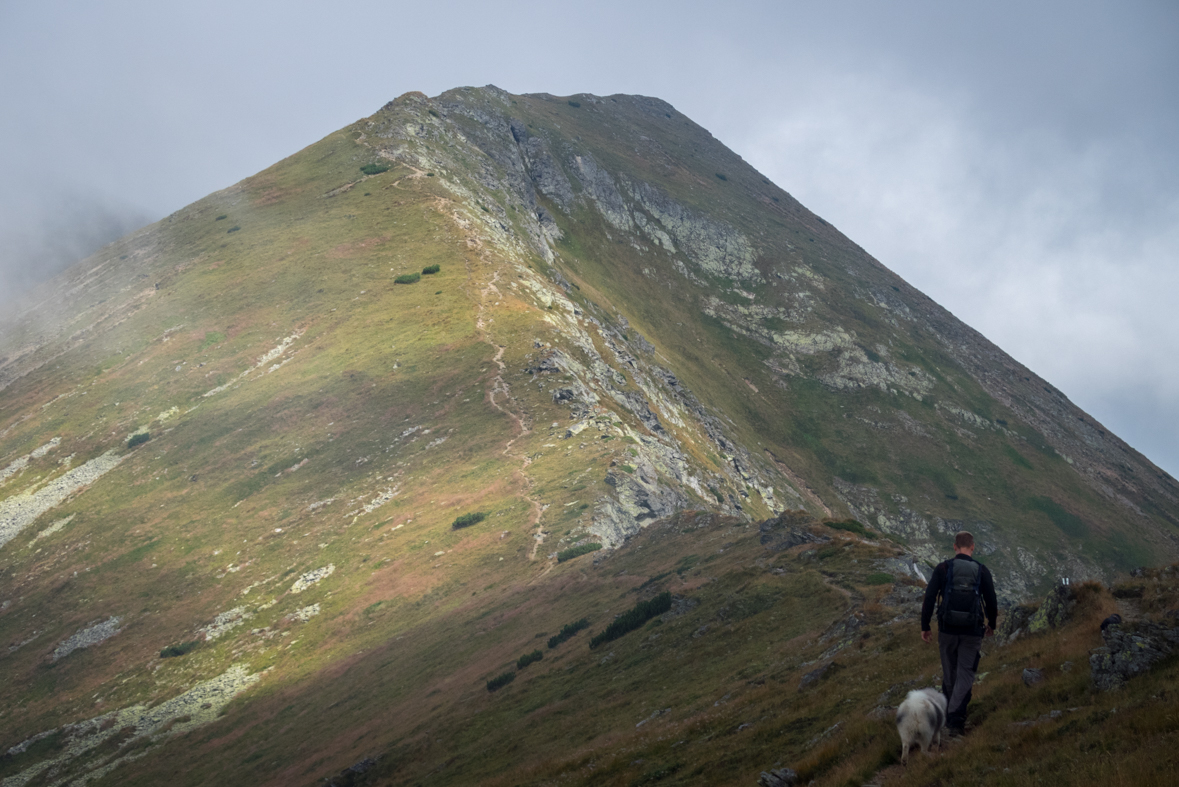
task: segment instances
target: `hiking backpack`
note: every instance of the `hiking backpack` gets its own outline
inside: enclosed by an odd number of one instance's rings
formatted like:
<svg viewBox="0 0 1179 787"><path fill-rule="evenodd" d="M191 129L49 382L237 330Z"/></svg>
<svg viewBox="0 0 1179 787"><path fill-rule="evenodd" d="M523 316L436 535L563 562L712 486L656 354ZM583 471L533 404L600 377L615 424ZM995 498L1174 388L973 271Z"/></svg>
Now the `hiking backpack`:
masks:
<svg viewBox="0 0 1179 787"><path fill-rule="evenodd" d="M939 628L946 627L961 629L977 629L983 626L984 618L981 591L982 566L977 561L952 559L947 562L946 584L942 592L942 601L938 614Z"/></svg>

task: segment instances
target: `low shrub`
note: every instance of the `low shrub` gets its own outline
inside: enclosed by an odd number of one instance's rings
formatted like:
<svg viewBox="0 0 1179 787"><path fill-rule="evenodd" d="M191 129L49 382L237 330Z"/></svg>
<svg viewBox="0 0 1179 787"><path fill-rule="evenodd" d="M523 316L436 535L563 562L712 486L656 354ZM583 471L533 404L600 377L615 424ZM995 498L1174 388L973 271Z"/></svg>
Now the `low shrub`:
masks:
<svg viewBox="0 0 1179 787"><path fill-rule="evenodd" d="M595 551L600 550L603 546L599 543L587 543L558 552L557 559L559 563Z"/></svg>
<svg viewBox="0 0 1179 787"><path fill-rule="evenodd" d="M572 100L568 100L568 105L574 108L580 108L581 104L579 102Z"/></svg>
<svg viewBox="0 0 1179 787"><path fill-rule="evenodd" d="M595 648L599 645L616 639L642 626L649 620L670 610L671 606L671 593L666 591L649 600L638 603L630 610L621 614L610 623L605 630L593 637L590 642L590 649Z"/></svg>
<svg viewBox="0 0 1179 787"><path fill-rule="evenodd" d="M533 663L542 659L544 654L538 649L530 653L523 655L517 660L516 665L517 670L521 670Z"/></svg>
<svg viewBox="0 0 1179 787"><path fill-rule="evenodd" d="M424 275L428 275L437 274L440 270L440 264L433 264L422 269L421 273Z"/></svg>
<svg viewBox="0 0 1179 787"><path fill-rule="evenodd" d="M864 584L869 585L881 585L892 584L896 581L893 575L883 572L876 572L868 575L865 579Z"/></svg>
<svg viewBox="0 0 1179 787"><path fill-rule="evenodd" d="M228 218L227 214L221 214L215 218L215 221L219 221L224 220Z"/></svg>
<svg viewBox="0 0 1179 787"><path fill-rule="evenodd" d="M238 231L242 229L239 225L235 225L227 230L227 234L230 234Z"/></svg>
<svg viewBox="0 0 1179 787"><path fill-rule="evenodd" d="M715 177L723 181L727 181L727 176L721 173L715 173Z"/></svg>
<svg viewBox="0 0 1179 787"><path fill-rule="evenodd" d="M404 274L395 277L394 282L396 284L412 284L417 282L421 279L421 274L414 272L416 273Z"/></svg>
<svg viewBox="0 0 1179 787"><path fill-rule="evenodd" d="M489 692L494 692L514 681L516 674L513 670L502 674L492 679L487 681L486 685Z"/></svg>
<svg viewBox="0 0 1179 787"><path fill-rule="evenodd" d="M579 620L563 626L558 634L550 637L547 644L549 649L553 649L569 639L583 629L588 628L590 622L585 617Z"/></svg>
<svg viewBox="0 0 1179 787"><path fill-rule="evenodd" d="M142 432L133 435L129 438L126 445L128 449L134 448L146 442L150 439L150 433L146 432Z"/></svg>
<svg viewBox="0 0 1179 787"><path fill-rule="evenodd" d="M391 165L385 164L370 163L360 167L361 172L366 175L371 176L379 174L389 170Z"/></svg>
<svg viewBox="0 0 1179 787"><path fill-rule="evenodd" d="M854 533L863 536L869 535L867 529L860 523L853 519L849 519L838 521L827 521L823 523L829 527L836 530L840 530Z"/></svg>
<svg viewBox="0 0 1179 787"><path fill-rule="evenodd" d="M481 511L468 513L460 516L455 519L452 524L452 529L459 529L472 526L482 521L486 518L486 513Z"/></svg>
<svg viewBox="0 0 1179 787"><path fill-rule="evenodd" d="M160 651L160 658L169 658L182 656L194 650L199 644L199 639L185 642L168 646Z"/></svg>

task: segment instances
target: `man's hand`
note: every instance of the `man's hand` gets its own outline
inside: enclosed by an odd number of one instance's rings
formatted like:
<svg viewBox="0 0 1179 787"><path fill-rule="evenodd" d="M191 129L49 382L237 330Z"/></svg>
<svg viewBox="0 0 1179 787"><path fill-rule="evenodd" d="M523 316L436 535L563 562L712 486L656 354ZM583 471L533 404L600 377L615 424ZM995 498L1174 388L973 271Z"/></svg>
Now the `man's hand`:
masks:
<svg viewBox="0 0 1179 787"><path fill-rule="evenodd" d="M995 632L993 628L988 625L986 627L984 636L986 637L993 636Z"/></svg>
<svg viewBox="0 0 1179 787"><path fill-rule="evenodd" d="M932 643L932 631L922 631L921 636L922 640L927 643Z"/></svg>

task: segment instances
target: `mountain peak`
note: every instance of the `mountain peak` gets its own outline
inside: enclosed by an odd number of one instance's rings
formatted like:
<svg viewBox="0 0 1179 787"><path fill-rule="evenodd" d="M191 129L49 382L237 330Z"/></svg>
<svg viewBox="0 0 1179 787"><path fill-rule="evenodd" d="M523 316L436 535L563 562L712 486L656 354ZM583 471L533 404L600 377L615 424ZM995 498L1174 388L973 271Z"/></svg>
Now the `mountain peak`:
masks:
<svg viewBox="0 0 1179 787"><path fill-rule="evenodd" d="M184 708L212 693L292 692L326 710L337 706L317 686L346 686L347 664L362 664L382 702L404 714L380 745L404 753L429 724L430 708L491 701L482 683L541 639L583 620L600 634L616 616L667 591L669 623L699 604L713 605L694 627L719 631L788 603L800 622L770 626L783 641L823 636L875 582L913 586L960 529L972 530L1006 605L1038 595L1062 578L1109 580L1117 571L1176 557L1179 485L1041 379L909 285L665 102L644 96L513 95L492 86L454 89L432 98L415 91L263 171L108 247L39 290L36 305L0 332L0 548L9 675L2 702L20 742L88 719L93 696L104 698L128 747L166 742L168 730L142 722L149 706ZM270 753L261 722L243 709L229 722L169 716L181 732L208 723L233 725L251 762L290 763L251 769L252 780L310 773L302 755ZM782 528L806 521L788 564L764 564ZM695 639L686 629L681 644L660 654L666 674ZM614 663L597 652L567 659L580 670ZM98 760L69 760L78 774L100 767ZM306 756L342 745L317 741ZM382 678L376 659L404 678ZM824 574L836 560L845 579Z"/></svg>

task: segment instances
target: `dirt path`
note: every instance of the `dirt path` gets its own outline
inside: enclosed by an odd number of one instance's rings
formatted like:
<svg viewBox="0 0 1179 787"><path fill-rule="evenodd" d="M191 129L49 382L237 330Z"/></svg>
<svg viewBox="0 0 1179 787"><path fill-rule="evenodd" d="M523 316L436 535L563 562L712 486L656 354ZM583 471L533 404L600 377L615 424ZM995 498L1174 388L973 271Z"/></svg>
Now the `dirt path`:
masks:
<svg viewBox="0 0 1179 787"><path fill-rule="evenodd" d="M493 361L498 369L485 396L489 404L512 420L518 429L517 434L505 444L502 453L507 457L520 460L520 467L513 473L521 482L524 498L528 501L531 511L529 527L532 532L533 543L529 553L529 560L536 560L539 549L545 540L540 522L546 508L529 493L534 483L523 470L531 464L531 458L524 454L514 453L512 449L515 443L532 432L530 423L511 406L512 399L509 387L503 377L507 367L503 360L505 346L494 343L490 330L493 319L487 315L493 296L496 304L502 296L496 285L501 273L497 270L479 293L477 309L476 328L483 340L496 349ZM474 248L469 237L468 246ZM474 243L481 246L477 238Z"/></svg>
<svg viewBox="0 0 1179 787"><path fill-rule="evenodd" d="M540 522L546 507L530 494L533 482L524 471L532 462L528 455L513 453L513 446L518 440L531 434L531 425L512 405L510 389L504 378L506 366L503 360L505 346L496 344L489 329L494 319L489 316L489 307L502 300L502 294L496 286L501 274L498 270L478 293L477 304L476 329L481 339L496 350L493 361L498 369L485 396L489 404L512 420L518 431L504 446L502 453L507 457L520 460L520 467L513 471L523 490L523 497L528 501L531 511L529 527L532 532L533 542L528 558L534 561L544 540ZM477 252L481 261L489 262L482 240L472 232L472 222L462 217L449 200L438 196L432 204L440 213L449 217L464 234L468 250ZM387 187L402 189L403 180L417 180L427 176L426 172L384 151L377 150L379 155L411 170L411 174L395 180ZM468 280L474 280L476 273L468 259L467 266ZM363 132L356 142L366 145Z"/></svg>

